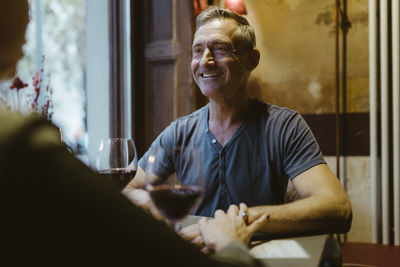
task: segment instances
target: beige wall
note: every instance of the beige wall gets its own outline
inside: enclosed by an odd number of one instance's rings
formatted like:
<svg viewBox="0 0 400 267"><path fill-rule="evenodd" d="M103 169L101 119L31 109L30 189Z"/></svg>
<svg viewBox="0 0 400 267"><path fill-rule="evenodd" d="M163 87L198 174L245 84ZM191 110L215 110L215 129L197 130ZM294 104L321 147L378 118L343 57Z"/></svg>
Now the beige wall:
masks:
<svg viewBox="0 0 400 267"><path fill-rule="evenodd" d="M261 62L250 78L249 85L251 92L257 97L267 102L289 107L299 111L304 114L316 114L335 113L335 13L333 0L246 0L247 18L256 29L257 45L261 53ZM368 112L369 108L368 71L368 0L350 0L348 4L348 15L352 25L348 33L348 42L347 53L348 57L347 112ZM347 178L347 191L353 206L353 226L347 236L349 241L371 242L369 175L369 157L347 157L341 170L346 170L346 174L339 176ZM327 158L329 165L335 170L335 158Z"/></svg>
<svg viewBox="0 0 400 267"><path fill-rule="evenodd" d="M340 177L346 176L347 193L351 201L353 210L353 220L351 229L347 236L348 241L359 242L371 242L372 238L371 227L370 198L370 170L369 157L363 156L353 156L355 157L340 158L342 164ZM325 157L328 164L335 173L336 159L335 157ZM346 175L342 174L346 172Z"/></svg>
<svg viewBox="0 0 400 267"><path fill-rule="evenodd" d="M334 1L320 0L247 0L246 4L249 22L256 27L257 45L261 53L261 63L253 73L249 83L250 90L257 97L272 103L290 107L307 114L335 113L335 18ZM348 96L347 112L368 112L368 0L353 0L348 2L348 15L352 25L348 34Z"/></svg>

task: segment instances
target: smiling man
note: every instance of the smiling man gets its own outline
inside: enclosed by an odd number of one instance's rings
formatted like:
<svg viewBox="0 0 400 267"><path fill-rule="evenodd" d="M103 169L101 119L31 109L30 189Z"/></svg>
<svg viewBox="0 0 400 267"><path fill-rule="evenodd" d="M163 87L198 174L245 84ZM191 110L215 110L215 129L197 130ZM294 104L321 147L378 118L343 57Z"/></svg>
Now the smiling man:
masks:
<svg viewBox="0 0 400 267"><path fill-rule="evenodd" d="M264 214L268 219L261 230L270 234L300 234L342 232L348 231L351 224L352 212L350 202L338 179L328 167L320 151L319 146L307 124L297 112L253 99L249 93L247 83L250 73L259 64L260 54L256 46L254 30L245 18L231 11L215 7L211 7L197 17L195 34L192 47L192 74L201 91L209 100L209 104L187 116L175 120L157 138L139 162L139 169L136 176L123 192L134 202L151 211L155 216L159 216L146 192L140 189L144 186L146 162L151 151L163 149L167 153L157 174L161 180L175 171L182 184L187 179L200 175L190 168L190 160L167 148L177 146L201 149L206 178L206 187L203 199L194 212L195 215L212 216L217 209L227 210L231 204L246 203L248 207L241 205L241 214L248 214L249 224ZM284 198L289 178L301 199L284 205Z"/></svg>

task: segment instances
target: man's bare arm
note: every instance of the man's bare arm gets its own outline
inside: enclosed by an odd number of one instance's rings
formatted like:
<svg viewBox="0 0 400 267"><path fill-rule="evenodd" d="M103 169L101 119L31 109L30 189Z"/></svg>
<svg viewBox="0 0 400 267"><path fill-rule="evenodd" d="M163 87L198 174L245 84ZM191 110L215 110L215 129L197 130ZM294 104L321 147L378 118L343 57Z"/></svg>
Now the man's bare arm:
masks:
<svg viewBox="0 0 400 267"><path fill-rule="evenodd" d="M142 207L146 211L153 215L156 218L161 220L163 218L159 212L152 201L149 194L145 189L147 181L145 180L151 178L147 177L146 178L146 174L142 168L139 165L137 172L135 176L129 184L123 189L122 193L132 202L136 205ZM152 179L160 179L155 176L153 176Z"/></svg>
<svg viewBox="0 0 400 267"><path fill-rule="evenodd" d="M146 183L146 175L143 169L139 166L138 167L137 172L133 179L132 179L124 189L124 192L126 189L130 189L141 188L143 189Z"/></svg>
<svg viewBox="0 0 400 267"><path fill-rule="evenodd" d="M352 218L352 210L350 201L343 189L339 180L332 172L325 163L315 166L294 178L292 182L300 198L299 200L290 203L279 205L272 205L260 206L249 208L249 223L263 215L267 215L267 221L259 231L271 234L295 234L340 233L346 232L350 229Z"/></svg>

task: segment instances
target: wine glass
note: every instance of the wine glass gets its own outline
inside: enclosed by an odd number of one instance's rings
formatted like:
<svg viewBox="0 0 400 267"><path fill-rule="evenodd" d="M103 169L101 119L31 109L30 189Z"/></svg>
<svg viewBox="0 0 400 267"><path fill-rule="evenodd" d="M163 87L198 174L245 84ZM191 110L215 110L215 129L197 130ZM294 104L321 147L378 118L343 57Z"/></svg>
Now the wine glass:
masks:
<svg viewBox="0 0 400 267"><path fill-rule="evenodd" d="M201 200L204 192L204 180L202 158L198 149L187 149L179 147L174 149L167 151L163 149L159 149L155 152L150 150L145 169L146 175L146 183L145 188L149 193L154 204L166 221L178 232L181 228L180 221L194 210ZM166 162L170 161L172 153L178 162L174 162L174 165L186 166L184 169L179 171L180 177L176 173L168 174L168 168Z"/></svg>
<svg viewBox="0 0 400 267"><path fill-rule="evenodd" d="M132 180L136 173L137 169L137 153L133 139L125 138L108 138L100 141L99 149L97 154L96 167L97 172L108 180L112 182L121 190Z"/></svg>

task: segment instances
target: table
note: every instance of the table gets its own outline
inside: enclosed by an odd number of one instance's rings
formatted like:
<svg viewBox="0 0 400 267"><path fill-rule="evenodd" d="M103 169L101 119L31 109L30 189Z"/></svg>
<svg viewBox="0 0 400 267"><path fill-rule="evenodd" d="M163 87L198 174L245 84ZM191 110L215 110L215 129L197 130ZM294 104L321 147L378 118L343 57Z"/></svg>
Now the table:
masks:
<svg viewBox="0 0 400 267"><path fill-rule="evenodd" d="M257 241L252 243L251 246L250 253L255 257L261 260L266 266L271 267L318 267L320 261L323 254L325 245L328 235L317 235L313 236L299 237L293 238L277 239L266 241ZM202 217L196 216L187 216L182 222L183 227L196 223Z"/></svg>
<svg viewBox="0 0 400 267"><path fill-rule="evenodd" d="M353 242L344 243L341 249L343 257L343 264L348 264L348 266L377 266L392 267L399 266L400 258L400 246L369 243Z"/></svg>
<svg viewBox="0 0 400 267"><path fill-rule="evenodd" d="M262 242L250 249L250 253L255 257L260 259L267 266L272 267L276 267L280 266L285 267L318 267L322 256L327 238L327 235L316 235L314 236L300 237L284 239L278 239Z"/></svg>

